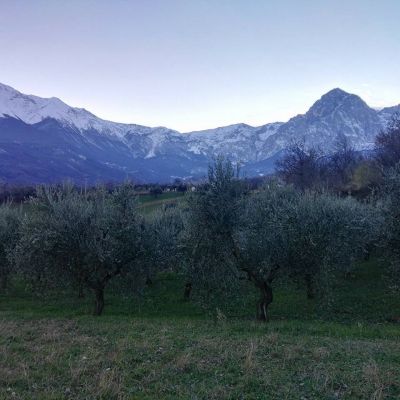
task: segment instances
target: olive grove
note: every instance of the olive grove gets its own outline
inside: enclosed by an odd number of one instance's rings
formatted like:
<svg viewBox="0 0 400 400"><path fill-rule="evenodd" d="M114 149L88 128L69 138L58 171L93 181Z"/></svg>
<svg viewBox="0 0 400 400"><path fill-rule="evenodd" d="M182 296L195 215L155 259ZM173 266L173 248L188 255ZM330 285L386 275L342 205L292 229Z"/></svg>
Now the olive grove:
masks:
<svg viewBox="0 0 400 400"><path fill-rule="evenodd" d="M203 286L208 294L220 291L236 291L240 280L248 279L261 294L257 304L257 320L268 320L267 310L273 299L273 283L279 277L290 279L305 286L308 297L312 298L326 290L325 286L329 284L328 278L337 273L348 270L356 259L362 255L368 243L373 239L375 214L371 207L360 203L351 198L342 199L331 195L297 191L289 187L283 187L277 184L270 184L257 193L247 195L233 175L231 166L221 161L211 170L210 185L203 188L189 204L189 255L191 256L190 279L193 284Z"/></svg>
<svg viewBox="0 0 400 400"><path fill-rule="evenodd" d="M38 187L33 196L18 206L8 202L0 205L0 281L3 294L10 282L21 282L34 294L55 292L62 296L79 298L91 293L94 300L94 315L101 315L105 307L105 292L107 288L118 295L142 293L165 271L181 279L185 299L213 308L226 305L233 308L250 293L256 307L256 318L261 321L269 320L269 308L280 284L284 283L300 289L304 294L303 302L314 301L321 304L335 292L337 277L347 277L358 261L371 254L385 260L382 270L391 289L400 289L400 226L399 222L400 196L400 161L397 149L399 138L398 121L394 121L387 130L378 136L376 154L368 158L358 154L344 140L329 158L303 145L293 145L278 164L277 174L260 186L251 186L247 180L239 178L239 172L229 160L219 156L209 167L207 179L174 203L166 203L151 212L143 212L132 184L126 183L107 189L101 186L86 190L69 184ZM351 189L357 182L365 180L371 189L363 196L351 196ZM364 180L367 166L373 178Z"/></svg>

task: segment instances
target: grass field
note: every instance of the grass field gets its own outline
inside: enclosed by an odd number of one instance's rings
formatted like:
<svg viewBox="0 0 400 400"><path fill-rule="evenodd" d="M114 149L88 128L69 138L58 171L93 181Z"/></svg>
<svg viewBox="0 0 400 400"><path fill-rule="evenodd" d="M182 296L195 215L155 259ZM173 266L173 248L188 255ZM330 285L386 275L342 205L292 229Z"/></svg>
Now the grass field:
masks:
<svg viewBox="0 0 400 400"><path fill-rule="evenodd" d="M139 208L142 211L147 214L154 211L158 208L163 205L170 204L175 204L182 200L185 194L180 192L165 192L155 197L155 196L150 194L146 194L138 196Z"/></svg>
<svg viewBox="0 0 400 400"><path fill-rule="evenodd" d="M378 262L361 264L352 279L341 282L336 289L337 296L328 319L311 301L306 300L303 291L287 287L278 288L271 310L271 321L265 325L253 321L253 299L250 295L232 315L215 317L189 302L182 301L182 282L173 274L162 274L146 292L141 300L116 297L111 290L107 293L105 316L91 317L91 299L90 293L82 300L68 296L49 297L45 299L33 298L19 286L0 298L0 399L400 399L400 324L386 322L388 318L400 315L400 298L385 291L380 278Z"/></svg>

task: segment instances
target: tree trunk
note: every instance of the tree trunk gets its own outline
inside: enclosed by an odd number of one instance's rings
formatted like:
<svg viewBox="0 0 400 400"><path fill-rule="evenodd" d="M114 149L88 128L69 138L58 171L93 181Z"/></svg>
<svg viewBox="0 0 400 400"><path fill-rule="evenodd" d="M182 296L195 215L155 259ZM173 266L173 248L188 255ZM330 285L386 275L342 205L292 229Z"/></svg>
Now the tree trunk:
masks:
<svg viewBox="0 0 400 400"><path fill-rule="evenodd" d="M78 297L79 299L84 298L84 291L85 281L83 273L79 273L78 278Z"/></svg>
<svg viewBox="0 0 400 400"><path fill-rule="evenodd" d="M81 283L79 283L78 288L78 298L81 299L85 297L83 284Z"/></svg>
<svg viewBox="0 0 400 400"><path fill-rule="evenodd" d="M153 284L153 282L150 276L147 277L145 282L146 286L152 286Z"/></svg>
<svg viewBox="0 0 400 400"><path fill-rule="evenodd" d="M272 303L273 299L273 295L271 286L266 282L262 282L257 285L258 289L259 288L261 296L260 297L259 301L257 303L257 312L256 316L257 320L265 322L269 321L268 320L268 306Z"/></svg>
<svg viewBox="0 0 400 400"><path fill-rule="evenodd" d="M185 284L184 295L184 300L188 301L190 298L191 293L192 289L192 283L189 282Z"/></svg>
<svg viewBox="0 0 400 400"><path fill-rule="evenodd" d="M314 282L310 274L306 274L305 279L307 294L307 298L310 299L314 299L315 297L315 287Z"/></svg>
<svg viewBox="0 0 400 400"><path fill-rule="evenodd" d="M99 287L94 289L95 299L95 303L94 314L95 316L99 316L102 314L104 307L104 287Z"/></svg>
<svg viewBox="0 0 400 400"><path fill-rule="evenodd" d="M3 292L6 291L6 290L8 286L8 277L6 273L0 275L0 288Z"/></svg>

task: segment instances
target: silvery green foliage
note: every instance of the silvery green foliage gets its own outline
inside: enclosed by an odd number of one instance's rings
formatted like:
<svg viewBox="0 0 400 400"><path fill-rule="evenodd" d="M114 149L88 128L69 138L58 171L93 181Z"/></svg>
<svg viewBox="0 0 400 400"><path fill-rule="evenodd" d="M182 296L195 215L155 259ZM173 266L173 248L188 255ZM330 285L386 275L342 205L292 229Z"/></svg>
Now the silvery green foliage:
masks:
<svg viewBox="0 0 400 400"><path fill-rule="evenodd" d="M384 223L382 231L382 242L384 250L384 255L390 260L389 280L389 286L396 291L400 291L400 162L396 166L388 170L385 175L382 196L383 194L383 200L381 203L384 219Z"/></svg>
<svg viewBox="0 0 400 400"><path fill-rule="evenodd" d="M235 237L238 243L240 249L241 261L241 268L249 273L252 278L262 282L273 279L272 274L276 274L278 267L282 275L282 270L290 265L289 259L290 249L290 232L289 228L300 196L298 192L287 187L280 187L273 183L265 187L260 191L254 194L247 199L241 218L241 223L236 232Z"/></svg>
<svg viewBox="0 0 400 400"><path fill-rule="evenodd" d="M79 191L69 185L59 188L47 187L39 188L37 198L32 203L32 211L24 220L21 227L21 240L17 250L19 265L22 271L35 282L44 283L44 286L55 285L69 285L91 289L100 297L109 280L120 274L140 275L142 264L137 262L141 249L141 221L136 211L136 202L132 185L126 184L120 186L111 194L101 188L89 192ZM103 310L100 306L99 313Z"/></svg>
<svg viewBox="0 0 400 400"><path fill-rule="evenodd" d="M163 271L168 271L181 272L181 266L183 262L183 251L181 241L183 226L182 211L180 207L173 205L167 205L145 216L141 225L141 250L138 256L136 268L130 270L125 273L117 283L119 288L123 288L131 294L141 294L145 288L145 284L151 284L157 273ZM137 268L140 263L141 268ZM140 274L136 274L139 270Z"/></svg>
<svg viewBox="0 0 400 400"><path fill-rule="evenodd" d="M195 192L190 194L187 201L187 212L185 216L185 232L184 243L187 263L186 264L187 280L193 283L194 293L201 293L206 297L212 297L217 294L224 294L230 291L238 282L239 272L237 266L237 255L235 251L234 235L240 221L241 207L241 200L244 194L243 183L235 178L235 171L231 163L223 158L218 158L213 166L209 166L208 183L198 187Z"/></svg>
<svg viewBox="0 0 400 400"><path fill-rule="evenodd" d="M347 270L355 259L362 254L367 243L371 240L372 228L375 216L373 209L350 198L343 199L326 194L306 193L302 194L286 187L270 186L248 199L239 236L241 251L245 266L256 279L268 281L272 272L306 283L308 289L312 291L325 279L339 269Z"/></svg>
<svg viewBox="0 0 400 400"><path fill-rule="evenodd" d="M24 214L21 222L20 231L20 239L15 250L16 267L20 275L22 275L33 289L36 294L42 294L44 290L56 286L65 287L70 285L70 279L65 275L68 273L67 268L60 267L56 260L56 254L54 250L54 242L56 235L53 229L49 229L51 220L46 211L46 207L38 200L34 199L31 203L31 207L30 212Z"/></svg>
<svg viewBox="0 0 400 400"><path fill-rule="evenodd" d="M176 271L179 270L179 266L182 262L183 250L181 245L183 230L183 211L181 207L173 205L167 205L148 216L146 223L146 233L147 245L143 247L147 248L147 256L157 271L162 270Z"/></svg>
<svg viewBox="0 0 400 400"><path fill-rule="evenodd" d="M292 274L305 280L309 297L312 297L314 289L319 289L327 292L329 283L336 271L349 272L355 260L362 256L368 243L373 239L373 224L376 219L372 208L358 202L354 199L349 197L343 199L325 194L318 195L311 193L307 193L300 197L298 204L294 211L293 220L289 226L291 247L289 257L292 263Z"/></svg>
<svg viewBox="0 0 400 400"><path fill-rule="evenodd" d="M185 220L185 239L188 263L187 267L188 277L195 290L202 289L202 294L209 297L230 293L237 295L240 284L245 279L251 281L260 293L260 298L257 304L257 318L264 321L268 319L267 308L273 300L272 287L276 278L280 276L305 284L309 297L313 297L318 288L320 293L326 292L330 281L337 271L347 271L357 257L363 254L366 245L372 239L373 231L372 227L376 218L372 208L351 198L341 198L322 193L302 192L273 182L256 193L246 193L241 183L235 179L234 172L231 164L223 160L217 160L216 164L210 168L209 182L189 197L187 218Z"/></svg>
<svg viewBox="0 0 400 400"><path fill-rule="evenodd" d="M20 210L12 205L11 203L8 203L0 205L0 289L5 290L7 287L8 279L13 267L13 255L15 247L18 241L19 235Z"/></svg>

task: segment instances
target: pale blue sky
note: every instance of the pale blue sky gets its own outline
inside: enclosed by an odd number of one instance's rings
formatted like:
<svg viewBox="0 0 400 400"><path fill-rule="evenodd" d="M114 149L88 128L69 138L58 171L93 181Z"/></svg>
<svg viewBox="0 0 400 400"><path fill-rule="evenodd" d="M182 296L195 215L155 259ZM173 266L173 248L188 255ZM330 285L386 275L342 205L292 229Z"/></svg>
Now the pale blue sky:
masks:
<svg viewBox="0 0 400 400"><path fill-rule="evenodd" d="M47 97L56 96L73 106L84 107L103 118L152 126L162 125L183 131L209 128L240 122L256 125L289 118L308 109L311 104L325 92L336 87L358 94L372 106L394 105L400 103L400 0L275 0L213 0L143 0L139 1L49 0L0 0L0 81L26 93Z"/></svg>

